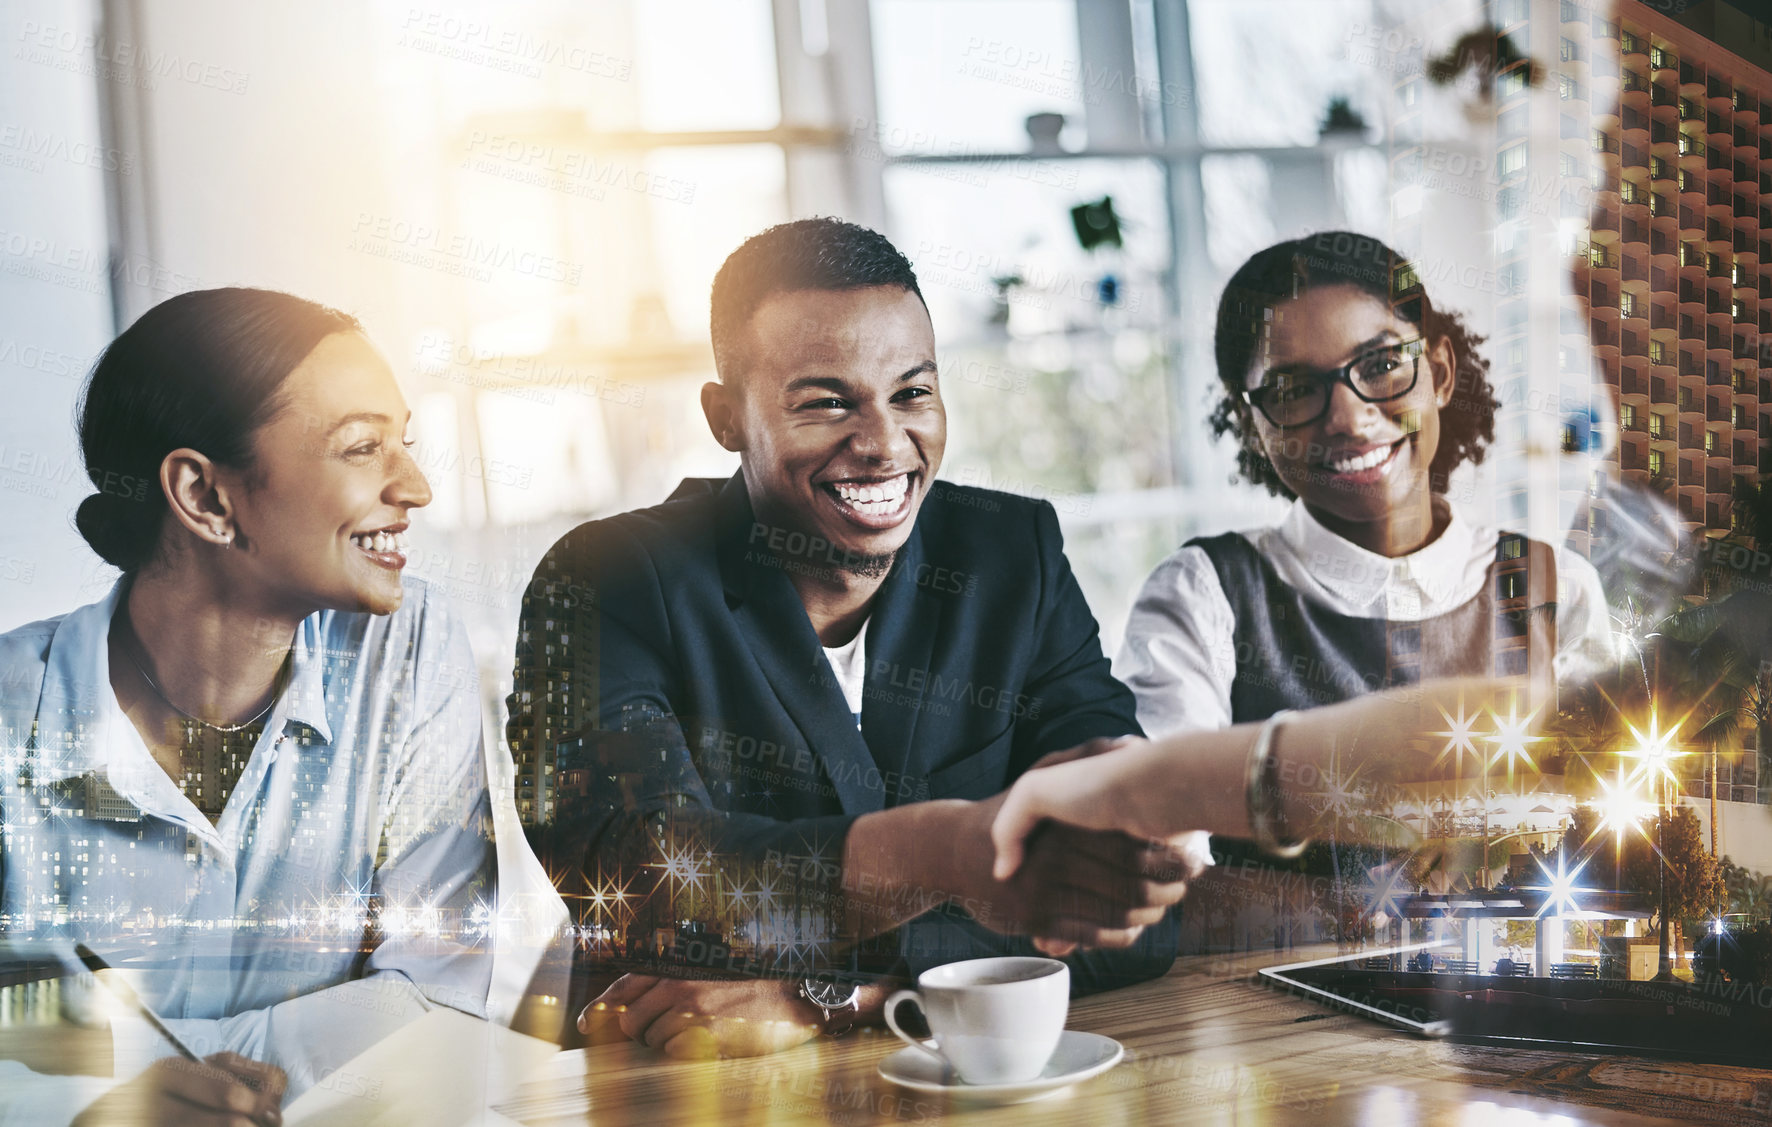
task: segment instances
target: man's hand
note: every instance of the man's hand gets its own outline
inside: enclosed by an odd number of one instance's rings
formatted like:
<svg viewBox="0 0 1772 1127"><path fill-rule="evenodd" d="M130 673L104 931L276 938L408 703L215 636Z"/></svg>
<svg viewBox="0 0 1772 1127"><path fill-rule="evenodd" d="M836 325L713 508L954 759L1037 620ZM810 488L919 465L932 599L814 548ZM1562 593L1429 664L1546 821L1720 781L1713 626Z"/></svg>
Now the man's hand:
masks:
<svg viewBox="0 0 1772 1127"><path fill-rule="evenodd" d="M280 1108L288 1080L281 1069L224 1051L197 1062L177 1057L159 1059L133 1079L115 1088L84 1110L74 1122L75 1127L108 1127L119 1124L206 1127L278 1127L282 1122Z"/></svg>
<svg viewBox="0 0 1772 1127"><path fill-rule="evenodd" d="M844 889L849 898L849 925L858 936L871 936L914 917L944 901L954 903L995 932L1043 939L1042 949L1066 953L1075 946L1126 947L1186 894L1186 882L1200 871L1196 856L1161 842L1152 844L1112 829L1092 829L1056 823L1029 827L1027 860L999 881L992 875L999 856L991 829L1004 802L1022 786L981 802L939 798L864 815L851 826L844 854ZM1042 758L1022 779L1049 777L1057 772L1097 771L1089 759L1116 760L1126 746L1145 742L1131 736L1096 740Z"/></svg>
<svg viewBox="0 0 1772 1127"><path fill-rule="evenodd" d="M1166 840L1145 843L1138 862L1139 870L1153 886L1160 886L1167 882L1174 891L1170 906L1185 896L1188 882L1198 878L1213 862L1210 847L1210 834L1191 831ZM1035 948L1054 958L1064 958L1080 948L1099 945L1056 936L1036 929L1033 940ZM1093 832L1049 823L1043 831L1060 842L1070 834L1092 836ZM1111 838L1124 835L1106 834Z"/></svg>
<svg viewBox="0 0 1772 1127"><path fill-rule="evenodd" d="M1153 848L1173 858L1189 877L1196 877L1210 861L1208 836L1197 829L1178 829L1161 786L1153 788L1151 776L1157 774L1157 784L1182 773L1180 768L1153 756L1157 749L1149 741L1124 737L1110 746L1097 762L1077 762L1092 757L1086 750L1100 740L1060 756L1048 756L1018 778L997 804L1000 811L991 832L998 851L993 873L1000 879L1010 879L1029 859L1037 835L1059 824L1077 831L1126 834L1151 843Z"/></svg>
<svg viewBox="0 0 1772 1127"><path fill-rule="evenodd" d="M699 1059L764 1055L800 1045L822 1032L820 1010L799 996L796 982L770 979L740 980L696 980L625 974L588 1005L579 1018L578 1029L596 1040L596 1034L617 1027L622 1035L678 1058Z"/></svg>
<svg viewBox="0 0 1772 1127"><path fill-rule="evenodd" d="M954 842L952 879L964 892L956 901L987 927L1003 933L1035 936L1048 953L1067 954L1077 946L1118 948L1133 945L1144 928L1160 921L1167 910L1186 895L1187 881L1198 874L1198 866L1188 855L1115 832L1085 830L1054 823L1042 824L1030 837L1025 861L1007 880L997 881L991 873L997 856L990 829L1005 796L999 795L971 807Z"/></svg>

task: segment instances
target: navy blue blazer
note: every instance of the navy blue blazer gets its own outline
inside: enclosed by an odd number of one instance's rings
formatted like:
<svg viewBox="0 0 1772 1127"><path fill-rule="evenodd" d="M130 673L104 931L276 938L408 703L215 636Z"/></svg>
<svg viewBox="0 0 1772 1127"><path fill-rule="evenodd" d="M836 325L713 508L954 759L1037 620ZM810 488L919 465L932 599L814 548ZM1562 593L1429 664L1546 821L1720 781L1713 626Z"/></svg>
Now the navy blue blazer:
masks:
<svg viewBox="0 0 1772 1127"><path fill-rule="evenodd" d="M1100 737L1139 732L1132 693L1112 677L1095 622L1065 557L1056 515L1047 502L936 481L875 600L866 634L864 703L859 730L787 572L832 565L832 550L756 521L741 474L724 481L687 480L666 504L583 524L558 541L541 561L523 601L508 733L519 772L519 805L543 823L531 836L552 870L579 866L592 880L662 873L664 847L691 825L722 881L692 870L674 891L673 924L726 887L789 881L796 908L835 913L844 836L857 816L902 803L941 798L980 799L999 793L1042 755ZM956 906L928 912L871 946L875 970L912 973L954 959L1033 951L1028 942L991 933ZM1085 953L1071 961L1078 993L1161 975L1174 959L1175 929L1166 922L1130 951Z"/></svg>

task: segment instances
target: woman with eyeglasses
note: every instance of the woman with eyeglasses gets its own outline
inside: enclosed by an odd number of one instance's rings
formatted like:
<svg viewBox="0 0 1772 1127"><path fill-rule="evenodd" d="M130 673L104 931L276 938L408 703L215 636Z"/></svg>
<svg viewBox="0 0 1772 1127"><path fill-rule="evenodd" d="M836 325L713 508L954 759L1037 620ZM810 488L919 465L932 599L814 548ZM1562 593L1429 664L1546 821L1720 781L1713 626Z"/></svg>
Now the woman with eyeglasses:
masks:
<svg viewBox="0 0 1772 1127"><path fill-rule="evenodd" d="M1217 315L1215 354L1223 395L1210 420L1215 433L1236 438L1239 475L1293 502L1278 524L1192 540L1160 565L1142 587L1115 671L1137 694L1140 723L1151 736L1229 726L1437 677L1527 676L1542 681L1585 673L1611 661L1612 645L1600 584L1590 564L1573 552L1492 527L1459 511L1447 494L1456 468L1481 461L1493 436L1496 401L1476 336L1458 314L1435 306L1411 264L1375 238L1327 231L1271 246L1250 258L1226 284Z"/></svg>

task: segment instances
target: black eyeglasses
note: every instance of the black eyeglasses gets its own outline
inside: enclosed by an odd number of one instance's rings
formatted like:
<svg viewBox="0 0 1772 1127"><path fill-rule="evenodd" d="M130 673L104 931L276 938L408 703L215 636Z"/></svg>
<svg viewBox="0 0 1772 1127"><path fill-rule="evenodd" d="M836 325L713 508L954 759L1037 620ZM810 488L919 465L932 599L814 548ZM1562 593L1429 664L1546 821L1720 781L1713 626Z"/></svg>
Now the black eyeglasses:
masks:
<svg viewBox="0 0 1772 1127"><path fill-rule="evenodd" d="M1415 388L1426 338L1417 338L1365 352L1337 369L1313 371L1287 371L1266 373L1267 382L1242 392L1244 399L1258 410L1276 427L1294 427L1314 422L1326 414L1334 384L1346 384L1363 402L1374 403L1392 400L1408 394Z"/></svg>

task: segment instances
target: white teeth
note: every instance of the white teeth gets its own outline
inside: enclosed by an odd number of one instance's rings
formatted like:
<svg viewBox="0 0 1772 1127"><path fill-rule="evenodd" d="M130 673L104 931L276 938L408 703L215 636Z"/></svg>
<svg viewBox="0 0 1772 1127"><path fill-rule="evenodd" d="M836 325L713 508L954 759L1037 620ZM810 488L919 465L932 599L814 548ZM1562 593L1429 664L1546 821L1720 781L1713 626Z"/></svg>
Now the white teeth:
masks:
<svg viewBox="0 0 1772 1127"><path fill-rule="evenodd" d="M909 475L901 475L888 481L876 483L860 483L840 482L832 483L836 494L850 507L866 515L882 516L891 514L901 507L908 493Z"/></svg>
<svg viewBox="0 0 1772 1127"><path fill-rule="evenodd" d="M408 540L405 532L394 533L383 531L373 533L355 534L350 537L353 544L366 552L379 553L396 552L404 554L408 551Z"/></svg>
<svg viewBox="0 0 1772 1127"><path fill-rule="evenodd" d="M886 482L861 484L845 482L834 483L834 488L844 500L859 502L876 502L896 500L903 497L908 490L908 476L901 476Z"/></svg>
<svg viewBox="0 0 1772 1127"><path fill-rule="evenodd" d="M1347 473L1358 472L1375 467L1388 459L1393 451L1393 447L1385 446L1370 451L1364 455L1328 462L1330 470L1339 473Z"/></svg>

